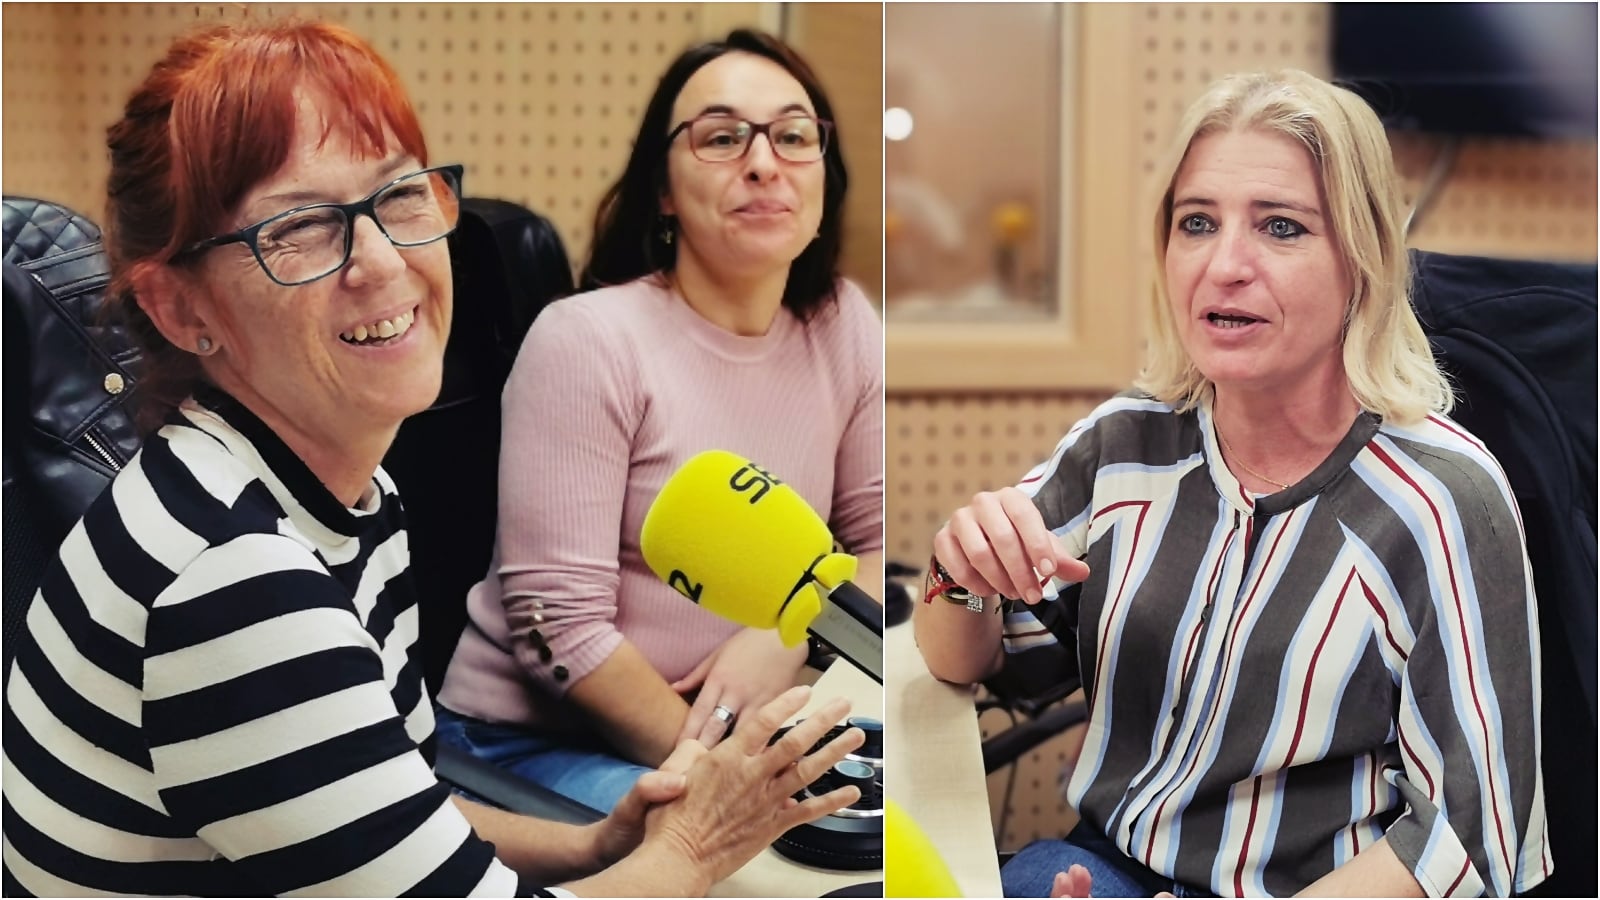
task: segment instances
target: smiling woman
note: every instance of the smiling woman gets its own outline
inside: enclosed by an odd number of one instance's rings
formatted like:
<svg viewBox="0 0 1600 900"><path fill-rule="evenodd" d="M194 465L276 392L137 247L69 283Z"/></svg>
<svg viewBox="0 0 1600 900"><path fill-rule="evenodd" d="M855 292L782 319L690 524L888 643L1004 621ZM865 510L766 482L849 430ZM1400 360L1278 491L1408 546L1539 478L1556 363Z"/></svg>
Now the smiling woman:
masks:
<svg viewBox="0 0 1600 900"><path fill-rule="evenodd" d="M455 228L459 209L460 168L422 170L423 146L405 147L387 125L375 137L335 125L332 111L347 108L326 89L312 82L289 92L294 116L285 132L296 136L273 173L243 195L223 221L239 229L187 245L171 267L140 267L129 276L141 310L162 334L208 340L200 362L205 379L254 411L347 506L356 504L404 417L427 407L438 394L452 303L449 254L441 240ZM364 200L340 205L352 184L373 191Z"/></svg>
<svg viewBox="0 0 1600 900"><path fill-rule="evenodd" d="M590 292L556 303L535 320L506 387L498 541L491 571L468 595L471 625L461 638L440 696L441 738L596 808L609 810L640 771L660 764L676 742L689 737L716 746L737 719L795 682L807 648L783 646L775 632L739 628L689 603L650 572L639 547L643 516L672 472L700 451L720 448L757 461L802 494L849 553L864 557L859 584L882 585L882 330L863 292L837 274L847 173L830 102L809 67L787 46L764 34L738 30L721 41L690 48L667 69L649 102L624 173L599 206L593 249L581 278Z"/></svg>

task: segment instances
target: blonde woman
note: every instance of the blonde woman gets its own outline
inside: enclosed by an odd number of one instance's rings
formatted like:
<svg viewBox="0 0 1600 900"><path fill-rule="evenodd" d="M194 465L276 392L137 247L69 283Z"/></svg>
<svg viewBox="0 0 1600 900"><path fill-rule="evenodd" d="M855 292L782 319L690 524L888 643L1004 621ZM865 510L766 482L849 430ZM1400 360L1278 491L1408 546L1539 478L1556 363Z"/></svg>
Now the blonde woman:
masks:
<svg viewBox="0 0 1600 900"><path fill-rule="evenodd" d="M978 495L935 536L928 599L916 612L917 640L933 674L959 683L999 676L1033 683L1080 675L1090 708L1085 745L1066 792L1083 821L1068 837L1027 846L1001 873L1008 896L1316 894L1402 896L1523 893L1550 874L1539 765L1539 648L1533 592L1517 511L1502 470L1480 442L1446 417L1452 399L1410 306L1397 177L1381 123L1357 96L1298 71L1222 78L1187 112L1165 168L1154 230L1157 271L1150 356L1134 390L1107 402L1078 424L1018 487Z"/></svg>

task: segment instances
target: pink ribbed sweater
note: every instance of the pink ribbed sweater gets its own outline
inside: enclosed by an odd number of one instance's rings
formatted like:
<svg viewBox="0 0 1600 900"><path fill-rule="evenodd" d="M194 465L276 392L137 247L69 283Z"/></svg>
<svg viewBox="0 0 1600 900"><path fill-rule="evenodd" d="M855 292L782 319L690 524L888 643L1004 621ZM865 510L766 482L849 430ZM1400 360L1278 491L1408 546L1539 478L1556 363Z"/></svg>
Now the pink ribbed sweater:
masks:
<svg viewBox="0 0 1600 900"><path fill-rule="evenodd" d="M883 549L883 398L881 321L859 288L841 282L839 300L804 324L782 309L764 337L734 336L703 319L655 278L563 299L540 314L521 349L504 394L498 538L489 575L467 597L470 621L454 655L439 700L451 710L491 721L537 724L548 731L581 728L576 716L560 712L560 697L629 639L669 682L682 677L739 628L696 607L656 578L644 563L638 543L642 520L664 481L686 460L703 449L725 449L758 461L796 489L829 524L837 540L855 554ZM552 652L544 662L527 640L511 641L505 610L534 596L544 601L542 632Z"/></svg>

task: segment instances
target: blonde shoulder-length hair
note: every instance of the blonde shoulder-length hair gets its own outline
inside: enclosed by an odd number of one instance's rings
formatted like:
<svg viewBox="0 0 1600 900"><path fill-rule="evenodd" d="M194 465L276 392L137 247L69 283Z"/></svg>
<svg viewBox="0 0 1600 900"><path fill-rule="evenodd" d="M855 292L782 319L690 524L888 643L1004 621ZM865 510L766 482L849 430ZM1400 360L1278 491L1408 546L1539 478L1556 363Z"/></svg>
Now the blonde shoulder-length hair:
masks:
<svg viewBox="0 0 1600 900"><path fill-rule="evenodd" d="M1306 146L1319 172L1336 241L1353 287L1344 316L1343 361L1350 388L1361 407L1397 424L1412 424L1432 412L1449 413L1454 397L1410 304L1410 266L1404 243L1399 185L1387 136L1375 113L1356 95L1296 69L1277 72L1229 75L1215 82L1186 112L1171 150L1157 173L1163 191L1154 220L1155 280L1148 311L1152 330L1145 363L1136 382L1137 387L1183 411L1212 401L1213 385L1195 366L1178 337L1163 264L1171 228L1174 180L1190 146L1198 137L1218 131L1257 130L1288 135Z"/></svg>

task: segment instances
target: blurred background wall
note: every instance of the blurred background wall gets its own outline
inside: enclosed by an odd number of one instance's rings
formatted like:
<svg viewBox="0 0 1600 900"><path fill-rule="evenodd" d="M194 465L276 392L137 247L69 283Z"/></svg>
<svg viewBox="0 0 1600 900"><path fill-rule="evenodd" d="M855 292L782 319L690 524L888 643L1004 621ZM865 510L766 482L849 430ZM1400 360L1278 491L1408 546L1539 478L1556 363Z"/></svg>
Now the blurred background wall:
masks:
<svg viewBox="0 0 1600 900"><path fill-rule="evenodd" d="M906 102L917 123L906 150L923 134L946 134L932 120L955 122L995 106L1005 110L1016 131L993 128L938 140L919 154L905 154L891 141L887 161L888 466L887 543L888 557L922 567L935 529L975 492L1014 483L1049 451L1073 423L1133 379L1143 330L1137 317L1152 273L1147 231L1154 206L1149 176L1183 110L1212 79L1233 71L1294 67L1331 77L1334 12L1329 4L1156 3L1147 5L1091 4L1054 9L1068 19L1058 27L1041 18L1000 46L976 47L987 6L935 9L945 33L915 42L931 25L900 4L889 4L886 23L889 105ZM1592 134L1580 139L1463 138L1452 172L1409 242L1415 247L1465 254L1593 261L1596 253L1596 144ZM930 270L948 273L950 292L968 298L961 281L992 265L997 236L994 194L968 198L957 191L963 183L1030 172L1038 183L1037 229L1061 228L1067 235L1056 263L1054 291L1028 325L998 324L1018 317L1001 307L927 313ZM1006 803L1009 772L990 776L999 847L1015 850L1037 837L1063 835L1070 810L1055 799L1065 740L1048 743L1017 767L1013 801ZM1018 69L1023 80L1052 77L1051 64L1037 56L1051 34L1060 34L1066 69L1059 100L1066 167L1058 185L1045 184L1033 155L1048 144L1051 115L1035 89L1035 108L1015 111ZM970 238L935 252L902 243L917 208L898 201L906 179L953 185L946 200ZM1391 138L1410 204L1447 138L1394 131ZM1040 334L1060 334L1060 350L1038 358ZM901 81L939 85L937 95L919 100ZM1004 713L990 712L981 720L986 735L1008 724ZM1044 17L1053 8L1028 6L1009 15ZM899 302L910 295L920 302L909 312ZM940 67L935 75L916 75L917 67ZM1075 364L1081 355L1098 361L1092 368ZM1052 197L1061 221L1049 221ZM902 271L916 282L896 283Z"/></svg>
<svg viewBox="0 0 1600 900"><path fill-rule="evenodd" d="M586 253L598 199L622 168L645 103L668 62L693 43L721 37L734 27L755 26L781 34L809 59L833 100L851 172L844 271L876 297L881 279L881 5L874 3L576 3L554 4L428 3L292 4L6 3L0 13L3 36L3 191L54 200L101 220L106 169L104 135L128 96L174 36L197 24L296 15L342 23L373 43L398 70L416 105L435 160L465 162L467 193L516 201L554 220L577 267Z"/></svg>

